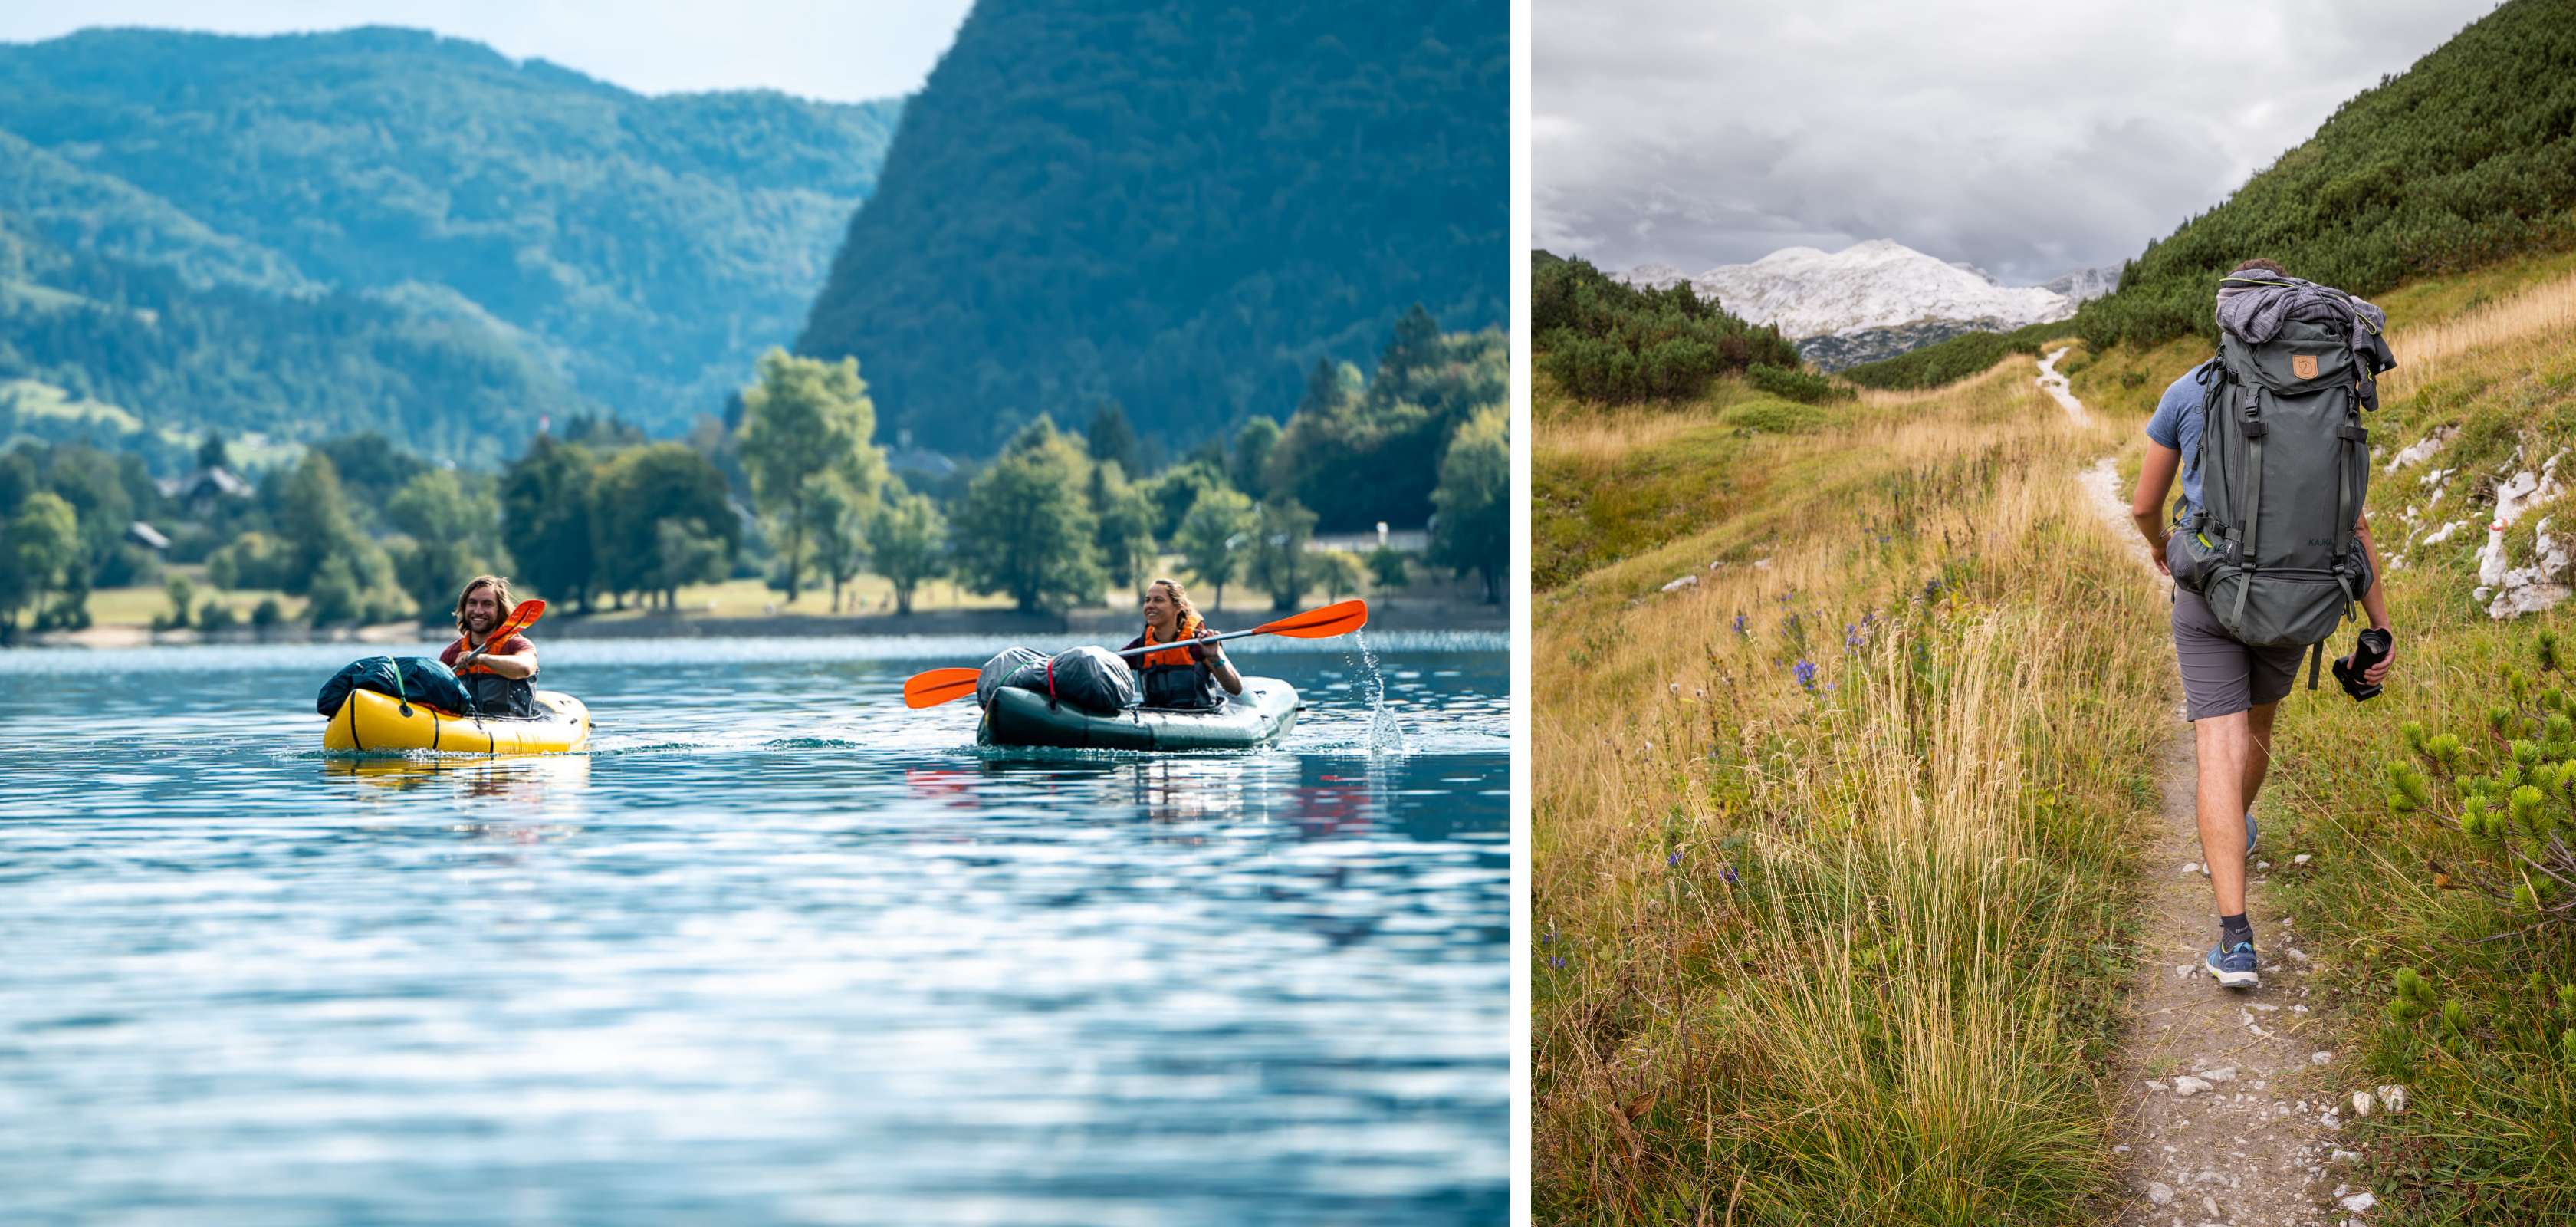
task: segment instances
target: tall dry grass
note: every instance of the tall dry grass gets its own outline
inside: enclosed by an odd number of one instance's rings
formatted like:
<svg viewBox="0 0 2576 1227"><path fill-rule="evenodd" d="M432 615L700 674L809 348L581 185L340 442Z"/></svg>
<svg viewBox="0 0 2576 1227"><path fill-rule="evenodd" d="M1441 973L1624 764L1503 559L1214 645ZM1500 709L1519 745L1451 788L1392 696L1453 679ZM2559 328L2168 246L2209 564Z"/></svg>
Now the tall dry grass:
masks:
<svg viewBox="0 0 2576 1227"><path fill-rule="evenodd" d="M1534 1184L1543 1221L1953 1223L2084 1221L2108 1169L2107 1106L2096 1084L2122 970L2123 886L2151 753L2171 714L2155 652L2163 601L2081 503L2072 467L2112 446L2112 435L2075 425L2030 386L2028 363L1935 394L1870 400L1868 420L1817 441L1819 464L1657 554L1619 564L1552 595L1538 621L1534 891ZM1623 599L1684 558L1734 557L1681 595Z"/></svg>
<svg viewBox="0 0 2576 1227"><path fill-rule="evenodd" d="M2576 329L2576 275L2567 275L2520 290L2500 300L2449 317L2412 322L2393 318L2389 340L2401 363L2380 380L2379 389L2383 404L2414 394L2467 366L2487 370L2519 368L2542 349L2561 347Z"/></svg>

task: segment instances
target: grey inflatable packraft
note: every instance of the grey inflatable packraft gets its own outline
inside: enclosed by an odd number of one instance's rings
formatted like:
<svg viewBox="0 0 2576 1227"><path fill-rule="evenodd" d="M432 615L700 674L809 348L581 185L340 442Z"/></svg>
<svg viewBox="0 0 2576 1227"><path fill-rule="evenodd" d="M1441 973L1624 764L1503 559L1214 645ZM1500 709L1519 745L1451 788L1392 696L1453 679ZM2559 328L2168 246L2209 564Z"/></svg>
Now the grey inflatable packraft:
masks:
<svg viewBox="0 0 2576 1227"><path fill-rule="evenodd" d="M1244 691L1213 712L1145 708L1110 712L1089 711L1027 689L1007 687L996 690L987 701L977 737L985 745L1134 750L1248 749L1280 736L1293 725L1298 707L1298 692L1280 679L1245 677Z"/></svg>

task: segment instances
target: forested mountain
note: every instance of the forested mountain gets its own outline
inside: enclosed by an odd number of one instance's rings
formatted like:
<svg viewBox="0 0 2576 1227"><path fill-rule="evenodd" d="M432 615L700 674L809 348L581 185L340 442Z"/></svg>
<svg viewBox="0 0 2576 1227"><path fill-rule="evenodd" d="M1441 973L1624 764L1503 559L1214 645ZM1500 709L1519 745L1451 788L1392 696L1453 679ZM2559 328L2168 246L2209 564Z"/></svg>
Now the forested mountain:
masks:
<svg viewBox="0 0 2576 1227"><path fill-rule="evenodd" d="M2211 298L2217 279L2246 257L2270 256L2296 275L2367 295L2410 277L2469 268L2522 253L2576 242L2576 0L2509 0L2401 73L2349 99L2309 140L2284 154L2219 205L2189 221L2127 265L2117 293L2084 305L2076 317L2077 331L2097 347L2124 340L2150 343L2194 330L2215 337Z"/></svg>
<svg viewBox="0 0 2576 1227"><path fill-rule="evenodd" d="M258 332L282 348L339 349L367 387L307 387L293 418L314 407L346 424L370 413L388 431L428 426L450 377L417 363L492 348L473 360L532 367L510 413L530 420L565 388L588 404L673 433L747 381L757 352L792 338L849 214L870 190L901 103L827 104L763 92L644 97L541 61L515 62L479 44L406 29L368 28L313 35L241 37L142 29L93 29L43 43L0 45L0 212L20 239L52 250L34 279L122 280L156 312L187 298L208 343ZM149 421L189 415L230 430L253 426L251 411L225 395L205 395L207 371L230 363L233 381L303 382L303 368L262 368L272 355L188 353L186 337L132 345L96 337L84 352L46 348L20 311L9 328L25 367L82 370L94 385L164 399L126 406ZM133 290L163 271L168 283ZM298 324L299 301L318 314Z"/></svg>
<svg viewBox="0 0 2576 1227"><path fill-rule="evenodd" d="M29 231L23 219L0 213L0 441L16 434L124 445L158 457L187 455L187 443L208 430L302 441L372 430L404 437L425 454L486 465L516 453L542 414L562 416L585 406L569 383L501 327L475 313L441 308L427 291L408 299L338 290L295 296L233 284L192 285L176 268L66 250ZM128 428L93 429L90 420L46 421L23 403L23 380L121 409ZM159 436L156 442L126 438L129 428Z"/></svg>
<svg viewBox="0 0 2576 1227"><path fill-rule="evenodd" d="M1358 0L1289 0L1261 5L983 0L907 113L875 194L854 219L798 348L816 356L856 355L877 399L882 431L948 450L987 454L1038 414L1082 421L1103 400L1121 403L1141 434L1180 448L1255 414L1285 415L1317 359L1366 361L1406 307L1418 301L1451 331L1504 324L1508 305L1508 17L1500 0L1444 0L1395 13Z"/></svg>

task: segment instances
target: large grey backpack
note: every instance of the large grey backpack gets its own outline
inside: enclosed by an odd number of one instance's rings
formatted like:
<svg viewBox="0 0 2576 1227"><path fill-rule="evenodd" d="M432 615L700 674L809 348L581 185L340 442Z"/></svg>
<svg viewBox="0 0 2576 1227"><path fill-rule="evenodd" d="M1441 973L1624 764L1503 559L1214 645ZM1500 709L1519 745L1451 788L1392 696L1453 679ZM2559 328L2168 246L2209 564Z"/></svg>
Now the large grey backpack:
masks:
<svg viewBox="0 0 2576 1227"><path fill-rule="evenodd" d="M2381 335L2384 316L2340 291L2292 278L2238 275L2223 280L2219 355L2201 371L2204 420L2196 466L2203 489L2203 507L2180 523L2168 543L2168 562L2178 584L2202 596L2226 633L2249 646L2318 645L2309 669L2313 689L2323 644L2375 580L2354 528L2365 503L2370 467L2363 411L2376 406L2375 376L2395 363Z"/></svg>

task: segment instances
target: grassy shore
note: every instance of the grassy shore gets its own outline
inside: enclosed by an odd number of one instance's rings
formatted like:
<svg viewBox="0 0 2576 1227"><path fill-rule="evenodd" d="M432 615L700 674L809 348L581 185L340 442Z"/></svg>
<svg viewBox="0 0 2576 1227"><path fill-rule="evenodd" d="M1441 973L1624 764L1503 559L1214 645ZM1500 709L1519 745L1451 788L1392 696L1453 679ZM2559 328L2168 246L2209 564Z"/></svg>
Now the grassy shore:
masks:
<svg viewBox="0 0 2576 1227"><path fill-rule="evenodd" d="M1581 520L1588 486L1655 509L1630 539L1572 546L1537 600L1534 838L1534 1187L1542 1222L2081 1223L2115 1217L2114 1119L2126 1090L2111 1083L2156 752L2176 731L2162 588L2121 555L2072 475L2105 453L2134 481L2140 427L2158 392L2207 351L2180 341L2154 350L2070 354L2066 366L2096 422L2079 426L2032 388L2028 358L1932 393L1877 394L1784 438L1731 429L1722 400L1624 416L1543 411L1536 445L1542 498L1554 464L1561 517ZM2315 850L2271 879L2315 961L2311 1005L2352 1089L2407 1085L2409 1109L2346 1121L2382 1222L2516 1224L2576 1220L2576 938L2537 911L2576 894L2514 858L2576 828L2576 723L2576 639L2544 670L2537 639L2566 620L2566 607L2501 623L2482 608L2476 559L2500 482L2576 445L2576 256L2407 286L2385 296L2403 368L2384 381L2370 511L2386 556L2400 663L2383 698L2356 705L2329 688L2287 702L2262 813L2271 845ZM2544 785L2495 838L2464 834L2458 774L2505 812L2511 785ZM2511 566L2540 559L2545 500L2506 534ZM2410 720L2465 747L2447 766L2409 746ZM2430 778L2423 801L2390 802L2395 761ZM1669 463L1676 453L1763 470L1716 480ZM2433 457L2385 471L2400 448L2448 429ZM2404 969L2430 986L2393 1008ZM2452 519L2471 525L2436 546L2422 541Z"/></svg>
<svg viewBox="0 0 2576 1227"><path fill-rule="evenodd" d="M755 579L682 587L672 608L634 604L622 610L604 604L586 615L567 602L549 608L548 635L585 637L846 634L1007 633L1038 627L1089 629L1134 620L1136 608L1123 602L1079 608L1062 615L1020 615L1007 597L977 594L946 580L929 582L916 591L910 618L896 615L890 586L881 577L864 576L846 587L837 613L828 588L805 590L793 601ZM1372 604L1372 624L1391 628L1501 630L1509 624L1507 608L1483 603L1480 583L1417 569L1411 582L1397 589L1337 594L1343 598L1363 594ZM207 585L202 565L168 568L193 582L197 607L214 598L234 610L238 625L216 636L223 639L349 638L370 641L408 641L426 632L411 622L314 632L301 624L305 599L266 591L221 591ZM111 646L199 642L205 637L194 631L155 632L153 626L172 611L165 588L155 585L98 590L90 595L91 629L25 636L30 643ZM1279 616L1268 593L1238 582L1222 591L1193 585L1192 598L1214 626L1240 630ZM250 611L266 597L280 600L286 624L265 637L249 626ZM1322 604L1333 596L1320 587L1308 593L1309 604ZM1164 574L1186 574L1173 559Z"/></svg>

